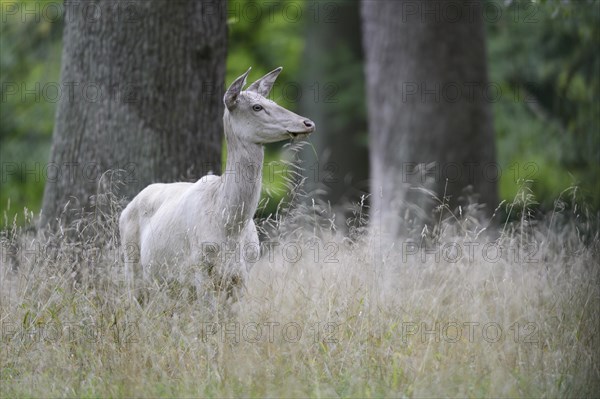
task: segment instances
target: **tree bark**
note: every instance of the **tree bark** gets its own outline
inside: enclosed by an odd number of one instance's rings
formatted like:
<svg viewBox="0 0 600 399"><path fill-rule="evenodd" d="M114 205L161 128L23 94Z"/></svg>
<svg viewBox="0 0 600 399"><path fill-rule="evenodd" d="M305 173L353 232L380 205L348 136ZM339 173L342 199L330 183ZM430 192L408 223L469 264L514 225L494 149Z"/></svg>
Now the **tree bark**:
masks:
<svg viewBox="0 0 600 399"><path fill-rule="evenodd" d="M128 1L101 0L91 3L65 1L65 5L61 83L62 95L58 104L40 223L44 226L59 219L65 223L80 215L78 211L91 212L98 201L97 192L102 191L106 170L121 170L119 176L123 183L119 195L130 199L149 183L199 178L209 171L220 172L224 81L227 37L226 10L223 3L160 0Z"/></svg>
<svg viewBox="0 0 600 399"><path fill-rule="evenodd" d="M434 202L430 201L431 196L414 188L423 187L433 191L440 199L446 195L450 207L472 203L486 204L487 215L491 214L498 200L494 136L490 103L494 87L488 84L486 64L485 34L480 2L471 0L433 1L382 1L362 0L363 44L365 50L371 172L371 186L374 216L385 233L395 236L401 233L404 225L414 222L421 224L431 218Z"/></svg>
<svg viewBox="0 0 600 399"><path fill-rule="evenodd" d="M360 201L360 197L368 192L369 164L368 158L366 108L364 96L364 77L362 69L363 58L360 23L360 2L336 0L323 3L309 4L307 10L306 43L303 61L302 74L304 94L299 104L300 114L307 115L316 123L317 131L310 139L315 148L305 147L302 156L307 192L324 189L318 197L347 211L349 204Z"/></svg>

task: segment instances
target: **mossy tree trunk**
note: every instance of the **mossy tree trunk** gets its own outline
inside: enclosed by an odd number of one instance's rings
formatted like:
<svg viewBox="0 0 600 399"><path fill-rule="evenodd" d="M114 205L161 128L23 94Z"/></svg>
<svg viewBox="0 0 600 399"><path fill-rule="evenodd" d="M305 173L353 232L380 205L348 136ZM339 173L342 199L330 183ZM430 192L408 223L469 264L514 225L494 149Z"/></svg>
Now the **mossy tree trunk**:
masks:
<svg viewBox="0 0 600 399"><path fill-rule="evenodd" d="M62 94L57 109L50 160L40 223L42 227L61 219L64 224L85 213L93 212L110 179L104 172L111 170L121 170L116 176L122 183L118 195L129 199L150 183L199 178L208 171L220 172L223 109L222 100L225 69L227 30L226 25L226 10L223 3L160 0L126 1L105 0L88 3L66 1L61 77Z"/></svg>
<svg viewBox="0 0 600 399"><path fill-rule="evenodd" d="M363 38L366 59L367 101L369 128L372 203L375 218L385 232L393 236L401 233L403 223L413 221L419 224L430 220L435 203L430 200L431 196L414 188L423 187L433 191L440 199L445 195L451 208L473 202L485 204L488 216L497 204L497 173L491 107L494 95L494 87L488 83L484 28L481 4L470 0L451 1L380 1L364 0L362 4Z"/></svg>

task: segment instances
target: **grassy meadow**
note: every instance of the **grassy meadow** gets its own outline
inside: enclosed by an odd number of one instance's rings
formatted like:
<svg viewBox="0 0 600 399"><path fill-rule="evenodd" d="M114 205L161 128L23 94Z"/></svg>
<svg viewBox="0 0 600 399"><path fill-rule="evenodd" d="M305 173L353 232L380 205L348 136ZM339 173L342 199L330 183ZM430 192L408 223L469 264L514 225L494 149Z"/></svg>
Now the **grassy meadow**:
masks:
<svg viewBox="0 0 600 399"><path fill-rule="evenodd" d="M502 204L511 221L494 223L479 222L466 211L454 215L442 206L435 225L392 243L381 238L367 220L365 207L357 204L347 232L337 231L326 208L311 203L284 207L271 218L262 221L263 254L253 267L243 299L228 311L212 312L185 286L149 284L150 301L141 307L127 293L116 225L119 209L117 204L105 214L82 222L55 235L44 235L16 227L2 236L0 315L2 330L0 358L0 397L278 397L561 397L592 396L600 391L599 333L600 285L598 218L559 199L554 211L545 217L530 218L525 192L511 204Z"/></svg>

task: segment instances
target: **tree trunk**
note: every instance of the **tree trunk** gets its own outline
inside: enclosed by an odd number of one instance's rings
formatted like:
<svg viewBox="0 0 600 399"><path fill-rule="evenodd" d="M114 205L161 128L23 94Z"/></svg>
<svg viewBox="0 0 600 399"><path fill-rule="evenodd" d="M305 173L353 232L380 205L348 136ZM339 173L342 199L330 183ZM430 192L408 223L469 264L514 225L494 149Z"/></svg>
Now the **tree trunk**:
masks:
<svg viewBox="0 0 600 399"><path fill-rule="evenodd" d="M486 65L485 34L480 3L469 0L439 1L378 1L364 0L362 4L363 38L366 60L367 98L368 103L372 201L375 218L385 233L395 236L402 232L402 226L414 222L421 224L430 220L435 202L430 200L431 196L414 188L423 187L432 191L441 199L446 196L450 207L472 203L486 204L487 215L491 214L498 201L496 184L499 177L495 161L495 148L490 103L493 99L495 86L488 84Z"/></svg>
<svg viewBox="0 0 600 399"><path fill-rule="evenodd" d="M227 31L225 6L221 3L159 0L129 1L102 0L91 3L65 1L65 7L61 83L62 94L57 109L51 154L40 222L42 226L61 218L62 223L70 222L80 211L91 212L99 200L96 194L104 190L102 183L109 180L104 172L111 170L121 170L119 177L123 183L119 195L129 199L150 183L199 178L209 171L220 172L223 104L222 99L225 69Z"/></svg>
<svg viewBox="0 0 600 399"><path fill-rule="evenodd" d="M360 197L368 192L368 162L366 109L364 94L364 77L362 67L363 62L360 26L360 3L355 1L336 0L323 3L309 4L307 10L306 43L302 78L304 91L299 107L301 115L309 115L316 125L317 131L310 139L315 148L305 146L302 156L307 191L311 192L316 189L325 189L318 197L347 211L348 204L360 201ZM345 225L343 217L340 223Z"/></svg>

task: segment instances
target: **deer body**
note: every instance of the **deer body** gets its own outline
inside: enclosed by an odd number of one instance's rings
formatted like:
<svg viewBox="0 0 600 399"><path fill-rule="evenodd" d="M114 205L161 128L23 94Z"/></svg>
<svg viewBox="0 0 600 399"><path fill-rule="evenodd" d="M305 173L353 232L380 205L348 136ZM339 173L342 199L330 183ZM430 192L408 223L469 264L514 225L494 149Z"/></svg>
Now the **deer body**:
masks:
<svg viewBox="0 0 600 399"><path fill-rule="evenodd" d="M242 91L249 70L233 82L225 95L224 127L228 150L227 164L223 176L207 175L192 183L151 184L140 192L123 211L119 221L121 238L123 245L128 278L137 291L143 280L158 278L165 272L161 267L166 267L170 272L174 268L183 271L193 270L194 285L204 291L212 289L230 294L243 285L253 260L258 258L259 242L253 218L260 198L262 169L264 154L263 144L310 134L314 129L313 122L279 106L266 98L281 68L277 68L251 85L246 91Z"/></svg>

